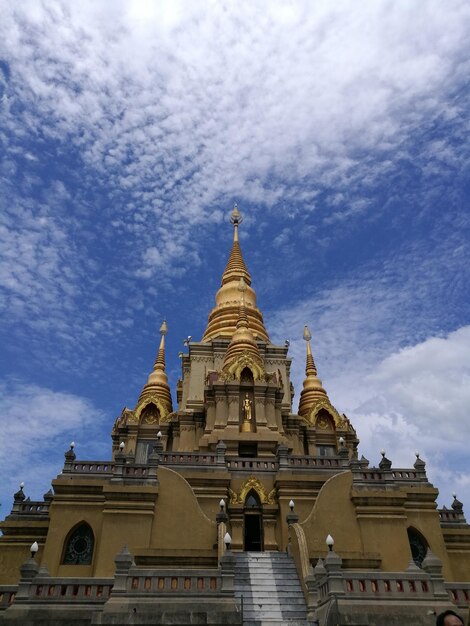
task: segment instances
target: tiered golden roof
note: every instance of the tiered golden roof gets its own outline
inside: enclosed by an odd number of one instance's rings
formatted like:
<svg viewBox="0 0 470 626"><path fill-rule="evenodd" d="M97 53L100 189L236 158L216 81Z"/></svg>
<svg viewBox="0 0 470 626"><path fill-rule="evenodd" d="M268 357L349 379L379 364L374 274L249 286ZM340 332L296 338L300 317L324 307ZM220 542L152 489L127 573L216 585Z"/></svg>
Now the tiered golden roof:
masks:
<svg viewBox="0 0 470 626"><path fill-rule="evenodd" d="M299 414L305 418L309 417L314 407L321 401L329 401L327 393L322 386L322 382L317 375L317 371L313 357L310 341L311 341L311 333L305 324L303 337L307 344L306 367L306 377L303 383L303 389L301 393L299 404Z"/></svg>
<svg viewBox="0 0 470 626"><path fill-rule="evenodd" d="M149 374L147 383L143 388L138 401L135 411L136 416L139 417L141 412L149 403L153 402L159 410L160 414L160 419L163 419L167 414L172 412L172 402L170 389L168 383L168 378L165 371L165 336L168 331L166 321L164 321L160 329L161 339L159 348L152 372Z"/></svg>
<svg viewBox="0 0 470 626"><path fill-rule="evenodd" d="M245 303L245 294L247 286L242 276L239 281L239 290L241 294L238 317L236 328L226 352L223 365L223 372L228 377L240 378L241 373L246 366L252 371L254 379L260 379L264 374L264 367L256 340L250 328Z"/></svg>
<svg viewBox="0 0 470 626"><path fill-rule="evenodd" d="M217 337L232 337L236 329L238 317L240 300L238 288L241 277L246 284L245 299L246 313L250 328L255 338L264 341L269 341L269 337L264 325L262 313L256 306L256 295L251 286L251 278L244 261L238 237L238 226L243 221L236 204L231 215L231 221L234 226L234 235L233 244L225 270L222 277L221 286L216 295L216 305L210 313L207 326L202 339L203 343Z"/></svg>

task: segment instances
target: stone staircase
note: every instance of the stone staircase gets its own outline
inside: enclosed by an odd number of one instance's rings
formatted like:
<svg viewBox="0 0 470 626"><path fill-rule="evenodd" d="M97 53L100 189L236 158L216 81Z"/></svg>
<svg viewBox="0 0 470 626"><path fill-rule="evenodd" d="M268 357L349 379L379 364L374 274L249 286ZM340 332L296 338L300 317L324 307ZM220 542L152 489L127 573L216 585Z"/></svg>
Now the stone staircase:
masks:
<svg viewBox="0 0 470 626"><path fill-rule="evenodd" d="M292 626L307 626L305 601L293 559L285 553L275 552L245 552L236 554L235 573L234 581L236 597L240 603L243 595L243 626L263 626L285 624Z"/></svg>

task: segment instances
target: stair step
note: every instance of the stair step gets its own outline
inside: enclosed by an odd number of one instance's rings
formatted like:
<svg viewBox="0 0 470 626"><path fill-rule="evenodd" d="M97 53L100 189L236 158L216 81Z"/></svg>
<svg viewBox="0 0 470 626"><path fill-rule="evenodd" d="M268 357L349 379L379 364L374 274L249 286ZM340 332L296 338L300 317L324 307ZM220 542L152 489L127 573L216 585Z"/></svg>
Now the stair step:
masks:
<svg viewBox="0 0 470 626"><path fill-rule="evenodd" d="M303 592L298 577L296 567L291 557L285 553L265 552L263 553L237 553L236 557L234 585L235 589L235 597L240 600L243 595L243 613L245 626L266 626L286 624L290 626L308 626L306 619L306 606Z"/></svg>

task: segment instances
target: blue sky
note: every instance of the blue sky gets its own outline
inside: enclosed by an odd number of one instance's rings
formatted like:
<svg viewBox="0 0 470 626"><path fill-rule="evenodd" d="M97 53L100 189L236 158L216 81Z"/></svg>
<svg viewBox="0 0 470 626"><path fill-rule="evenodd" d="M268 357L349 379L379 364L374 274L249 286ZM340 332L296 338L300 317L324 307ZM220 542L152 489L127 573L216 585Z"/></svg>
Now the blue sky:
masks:
<svg viewBox="0 0 470 626"><path fill-rule="evenodd" d="M235 201L242 212L241 244L270 336L275 343L290 339L296 411L304 370L303 325L310 325L317 368L334 405L352 419L361 440L360 452L376 465L383 447L396 467L410 467L418 449L440 494L439 503L450 505L452 490L470 507L468 444L470 434L469 197L469 113L470 5L463 1L270 2L206 2L49 2L2 2L0 33L0 297L2 358L0 368L0 460L2 513L8 513L20 480L26 481L25 494L40 498L62 466L64 452L74 439L79 458L110 458L110 427L124 405L133 407L154 361L162 318L168 319L167 368L173 391L180 372L179 354L186 336L201 339L231 244L232 230L227 218Z"/></svg>

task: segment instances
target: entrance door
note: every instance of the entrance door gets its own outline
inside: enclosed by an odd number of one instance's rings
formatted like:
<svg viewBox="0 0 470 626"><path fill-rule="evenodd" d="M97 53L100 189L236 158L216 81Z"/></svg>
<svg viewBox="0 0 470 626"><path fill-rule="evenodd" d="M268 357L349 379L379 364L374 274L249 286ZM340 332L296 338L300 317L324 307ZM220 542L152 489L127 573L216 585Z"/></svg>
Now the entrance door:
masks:
<svg viewBox="0 0 470 626"><path fill-rule="evenodd" d="M258 513L250 513L252 512L244 514L244 547L245 551L263 551L262 530L262 516Z"/></svg>

